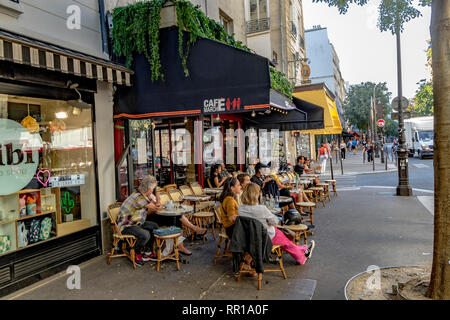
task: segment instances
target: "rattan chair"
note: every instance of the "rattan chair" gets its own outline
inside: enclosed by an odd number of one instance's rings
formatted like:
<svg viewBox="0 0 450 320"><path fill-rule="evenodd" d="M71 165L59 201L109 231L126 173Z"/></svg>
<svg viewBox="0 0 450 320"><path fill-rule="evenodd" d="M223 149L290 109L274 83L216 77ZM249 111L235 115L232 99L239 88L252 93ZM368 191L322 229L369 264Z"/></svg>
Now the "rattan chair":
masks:
<svg viewBox="0 0 450 320"><path fill-rule="evenodd" d="M117 224L117 219L122 202L117 202L112 204L107 207L108 216L112 225L113 233L113 240L112 247L109 254L107 258L107 264L110 265L112 258L121 257L125 256L129 258L133 265L134 270L136 268L135 255L135 250L134 248L137 240L135 236L129 235L123 235L120 230ZM122 242L122 254L114 254L115 249L119 242Z"/></svg>
<svg viewBox="0 0 450 320"><path fill-rule="evenodd" d="M214 260L214 265L216 265L218 257L219 258L224 257L228 257L232 256L232 254L229 250L229 248L231 241L229 237L227 235L217 208L213 208L214 213L216 218L216 223L218 231L219 229L218 236L218 241L217 248ZM220 252L222 249L223 251L222 255ZM222 244L224 244L224 247L222 248Z"/></svg>
<svg viewBox="0 0 450 320"><path fill-rule="evenodd" d="M264 272L281 272L284 279L286 279L287 278L283 264L282 259L282 255L283 251L281 246L277 245L273 245L271 251L277 255L279 264L279 269L264 269ZM241 262L239 272L239 274L236 280L239 281L242 273L250 273L254 271L255 270L243 270L244 266L244 262ZM258 273L258 290L262 290L262 279L263 273Z"/></svg>

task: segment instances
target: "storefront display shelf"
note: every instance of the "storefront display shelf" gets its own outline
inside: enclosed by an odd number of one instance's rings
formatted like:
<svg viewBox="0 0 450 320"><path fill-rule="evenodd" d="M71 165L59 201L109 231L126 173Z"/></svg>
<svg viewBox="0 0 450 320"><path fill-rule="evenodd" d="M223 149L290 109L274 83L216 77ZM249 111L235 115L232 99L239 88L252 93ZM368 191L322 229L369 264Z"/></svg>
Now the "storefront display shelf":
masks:
<svg viewBox="0 0 450 320"><path fill-rule="evenodd" d="M81 220L70 221L72 222L57 223L56 228L58 237L85 229L91 226L90 219L79 219Z"/></svg>
<svg viewBox="0 0 450 320"><path fill-rule="evenodd" d="M20 221L29 219L39 217L44 215L53 214L51 213L56 213L56 211L46 211L48 212L44 212L38 213L40 214L26 216L21 218L17 219L17 221Z"/></svg>
<svg viewBox="0 0 450 320"><path fill-rule="evenodd" d="M0 221L0 225L4 225L8 224L13 223L16 221L14 220L10 220L6 221Z"/></svg>

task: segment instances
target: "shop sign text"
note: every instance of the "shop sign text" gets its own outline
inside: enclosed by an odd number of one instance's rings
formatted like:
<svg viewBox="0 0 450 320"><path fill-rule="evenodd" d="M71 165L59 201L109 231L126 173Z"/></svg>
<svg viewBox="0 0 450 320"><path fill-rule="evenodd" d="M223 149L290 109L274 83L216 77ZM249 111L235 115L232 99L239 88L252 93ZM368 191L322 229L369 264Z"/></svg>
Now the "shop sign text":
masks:
<svg viewBox="0 0 450 320"><path fill-rule="evenodd" d="M241 106L241 99L239 98L219 98L217 99L208 99L204 100L203 107L203 113L223 113L227 112L240 110Z"/></svg>

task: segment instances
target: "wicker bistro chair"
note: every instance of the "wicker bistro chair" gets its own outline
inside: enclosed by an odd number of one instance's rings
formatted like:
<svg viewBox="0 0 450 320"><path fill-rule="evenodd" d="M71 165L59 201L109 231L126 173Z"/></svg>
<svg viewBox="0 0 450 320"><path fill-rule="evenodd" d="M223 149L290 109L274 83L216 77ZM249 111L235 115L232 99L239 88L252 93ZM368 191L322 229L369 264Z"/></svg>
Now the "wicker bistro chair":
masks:
<svg viewBox="0 0 450 320"><path fill-rule="evenodd" d="M175 184L170 184L165 186L164 185L163 190L164 192L168 193L170 190L177 189L177 185Z"/></svg>
<svg viewBox="0 0 450 320"><path fill-rule="evenodd" d="M173 190L169 190L169 195L171 199L175 202L182 202L181 198L182 194L179 189L171 189ZM193 231L184 225L182 225L183 234L187 237L193 235ZM192 213L190 214L186 214L185 217L190 221L193 223L194 223L193 219L193 215Z"/></svg>
<svg viewBox="0 0 450 320"><path fill-rule="evenodd" d="M169 235L165 236L162 236L154 235L155 239L155 243L157 256L157 272L159 272L160 268L160 263L165 260L172 260L176 261L177 265L177 270L180 270L179 256L178 243L178 238L182 236L181 232L176 234ZM172 240L173 244L174 252L166 256L162 256L162 252L161 252L163 245L166 240Z"/></svg>
<svg viewBox="0 0 450 320"><path fill-rule="evenodd" d="M112 247L109 254L107 258L107 264L110 265L112 258L121 257L127 256L132 263L134 269L136 269L135 254L135 250L134 248L137 240L134 236L130 235L123 235L118 227L117 223L117 219L122 202L117 202L108 206L107 211L112 225L113 233L113 240ZM122 242L122 254L114 254L115 249L119 242L123 241Z"/></svg>
<svg viewBox="0 0 450 320"><path fill-rule="evenodd" d="M327 183L331 183L332 185L332 191L335 197L336 196L338 195L336 188L336 180L326 180L323 182Z"/></svg>
<svg viewBox="0 0 450 320"><path fill-rule="evenodd" d="M219 231L217 248L214 260L214 265L216 265L217 261L218 258L223 257L230 257L233 255L232 254L229 250L229 245L230 247L231 240L227 235L223 226L221 218L217 208L213 208L214 213L216 218L216 221L218 228ZM222 255L220 252L222 249L222 244L224 244L223 251Z"/></svg>
<svg viewBox="0 0 450 320"><path fill-rule="evenodd" d="M169 200L171 200L168 193L164 192L159 192L160 200L161 205L166 205Z"/></svg>
<svg viewBox="0 0 450 320"><path fill-rule="evenodd" d="M202 211L206 210L207 211L211 210L214 205L215 207L215 201L203 201L197 204L198 211ZM192 190L195 196L196 195L207 195L202 188L197 182L194 182L190 184Z"/></svg>
<svg viewBox="0 0 450 320"><path fill-rule="evenodd" d="M281 246L277 245L273 245L271 251L277 255L279 264L279 269L264 269L264 272L281 272L284 279L286 279L287 278L283 264L282 257L283 250L282 250ZM244 266L244 262L241 262L239 272L239 274L236 280L239 281L242 273L249 273L253 271L254 270L243 270ZM261 290L262 286L262 278L263 274L262 273L258 273L258 290Z"/></svg>

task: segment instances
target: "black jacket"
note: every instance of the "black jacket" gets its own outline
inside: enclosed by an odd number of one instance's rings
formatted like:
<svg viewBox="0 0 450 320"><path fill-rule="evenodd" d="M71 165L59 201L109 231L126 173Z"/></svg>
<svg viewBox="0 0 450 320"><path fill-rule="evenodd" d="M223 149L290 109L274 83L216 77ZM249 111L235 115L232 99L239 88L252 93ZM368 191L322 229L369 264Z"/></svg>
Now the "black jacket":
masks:
<svg viewBox="0 0 450 320"><path fill-rule="evenodd" d="M255 265L255 271L258 273L264 273L264 267L263 262L268 262L271 254L272 246L272 242L265 228L262 223L253 218L241 217L237 217L234 227L230 250L233 254L233 271L238 272L241 259L243 253L248 252L253 258Z"/></svg>

